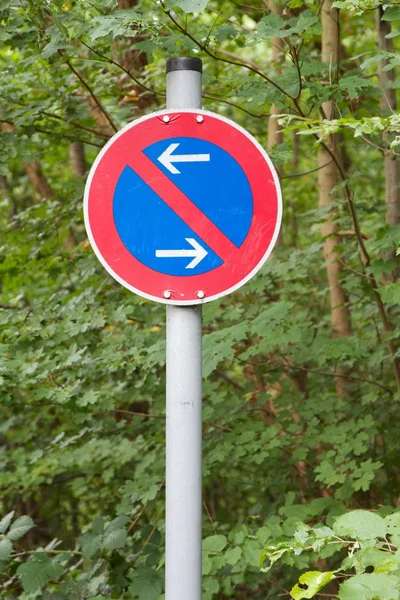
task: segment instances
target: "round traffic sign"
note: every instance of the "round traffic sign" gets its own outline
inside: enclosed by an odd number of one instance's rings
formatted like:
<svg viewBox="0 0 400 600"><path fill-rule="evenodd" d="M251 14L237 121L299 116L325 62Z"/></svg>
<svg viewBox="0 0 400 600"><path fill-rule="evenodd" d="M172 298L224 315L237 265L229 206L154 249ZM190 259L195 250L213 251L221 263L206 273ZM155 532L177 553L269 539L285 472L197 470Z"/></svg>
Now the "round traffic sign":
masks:
<svg viewBox="0 0 400 600"><path fill-rule="evenodd" d="M160 302L179 305L189 305L211 301L236 290L257 272L271 253L279 232L282 209L279 181L269 157L257 141L245 130L230 120L208 111L179 109L155 112L132 122L116 134L100 152L90 172L86 186L84 206L86 228L92 246L101 263L114 278L130 290L146 298Z"/></svg>

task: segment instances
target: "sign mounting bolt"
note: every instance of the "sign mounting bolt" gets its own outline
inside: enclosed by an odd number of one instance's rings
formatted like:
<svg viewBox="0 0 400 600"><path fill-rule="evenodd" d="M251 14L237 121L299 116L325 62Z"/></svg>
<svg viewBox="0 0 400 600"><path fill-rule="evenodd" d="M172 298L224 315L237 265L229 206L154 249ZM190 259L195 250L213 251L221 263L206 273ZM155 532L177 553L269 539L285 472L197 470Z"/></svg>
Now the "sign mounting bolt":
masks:
<svg viewBox="0 0 400 600"><path fill-rule="evenodd" d="M168 123L170 121L170 117L168 115L164 115L163 118L164 123Z"/></svg>
<svg viewBox="0 0 400 600"><path fill-rule="evenodd" d="M167 290L166 289L163 293L164 298L169 299L171 296L171 292Z"/></svg>
<svg viewBox="0 0 400 600"><path fill-rule="evenodd" d="M203 299L205 295L204 291L203 290L199 290L197 293L197 297L200 299Z"/></svg>
<svg viewBox="0 0 400 600"><path fill-rule="evenodd" d="M198 123L202 123L204 120L204 119L202 115L198 115L196 116L196 120Z"/></svg>

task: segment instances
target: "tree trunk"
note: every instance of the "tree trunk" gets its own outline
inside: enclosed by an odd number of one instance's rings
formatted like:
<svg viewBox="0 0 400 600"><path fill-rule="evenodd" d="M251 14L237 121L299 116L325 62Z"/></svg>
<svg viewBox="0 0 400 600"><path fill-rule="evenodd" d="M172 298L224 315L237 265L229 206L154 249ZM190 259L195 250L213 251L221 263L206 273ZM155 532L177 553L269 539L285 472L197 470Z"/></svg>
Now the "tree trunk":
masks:
<svg viewBox="0 0 400 600"><path fill-rule="evenodd" d="M289 223L291 239L291 242L294 247L297 247L298 229L297 216L296 203L296 199L295 195L291 195L289 199ZM300 142L300 137L295 130L293 133L293 144L292 167L292 175L299 173Z"/></svg>
<svg viewBox="0 0 400 600"><path fill-rule="evenodd" d="M54 192L42 171L40 162L41 161L37 160L32 163L28 163L24 162L23 166L27 176L31 182L36 191L40 194L42 198L50 198L54 197ZM13 124L6 122L2 122L1 125L2 130L9 133L14 132L16 128Z"/></svg>
<svg viewBox="0 0 400 600"><path fill-rule="evenodd" d="M69 147L69 155L71 167L73 174L79 177L85 176L86 170L86 164L85 160L84 147L83 143L79 141L74 141Z"/></svg>
<svg viewBox="0 0 400 600"><path fill-rule="evenodd" d="M385 189L386 215L386 221L389 226L393 227L400 224L400 162L399 157L394 156L388 152L384 157ZM380 103L383 115L397 112L396 90L390 86L395 80L395 69L387 71L383 70L389 62L385 59L378 62L378 75L382 91ZM382 5L377 10L376 16L377 34L377 44L380 51L394 52L392 39L387 37L391 32L391 23L388 21L382 21L383 11ZM393 281L400 276L400 265L392 274L387 276L386 279ZM384 145L387 146L390 141L390 135L386 133L383 136ZM386 258L396 260L395 249Z"/></svg>
<svg viewBox="0 0 400 600"><path fill-rule="evenodd" d="M340 256L336 249L340 244L340 240L335 222L336 207L332 206L328 216L322 226L322 235L324 239L324 256L326 264L330 295L331 317L334 337L343 337L351 335L351 321L349 309L346 304L347 300L345 292L341 283L341 275ZM322 50L321 61L329 64L329 75L330 79L337 77L339 42L339 11L332 8L332 0L325 0L321 12L322 34ZM318 155L319 173L319 207L324 208L330 206L335 201L331 194L338 182L338 175L337 168L330 154L325 148L321 148ZM346 380L343 376L343 372L337 369L336 388L339 396L344 396L346 387ZM325 118L329 119L334 117L334 105L333 100L323 103L322 110ZM336 141L335 136L331 135L326 143L329 150L337 156Z"/></svg>
<svg viewBox="0 0 400 600"><path fill-rule="evenodd" d="M3 193L3 198L6 199L8 198L10 202L9 217L11 220L17 213L17 206L15 198L9 187L6 176L0 174L0 189ZM15 222L14 225L15 228Z"/></svg>
<svg viewBox="0 0 400 600"><path fill-rule="evenodd" d="M135 42L145 39L145 35L137 33L133 30L134 35L126 40L132 44L132 49L126 50L122 52L119 61L122 66L129 72L133 69L136 74L140 74L148 63L146 54L140 50L135 48ZM125 102L132 102L142 110L147 108L154 104L156 100L156 96L144 89L139 85L134 84L130 85L132 81L128 75L121 79L121 84L125 86L129 84L129 90L122 100ZM117 5L120 10L124 10L136 7L139 0L117 0Z"/></svg>
<svg viewBox="0 0 400 600"><path fill-rule="evenodd" d="M281 112L277 106L272 105L270 109L270 117L268 123L268 149L283 143L283 133L277 119L274 115L278 115ZM272 38L272 59L277 74L279 75L282 70L282 64L284 60L283 45L283 40L280 38ZM282 12L282 7L277 5L276 0L269 0L268 4L271 14L275 14L281 16ZM282 225L276 245L283 245L283 228ZM277 168L278 176L282 177L282 168Z"/></svg>
<svg viewBox="0 0 400 600"><path fill-rule="evenodd" d="M43 173L39 160L32 163L23 163L25 171L28 177L36 191L40 194L42 198L46 198L48 199L54 197L54 192Z"/></svg>

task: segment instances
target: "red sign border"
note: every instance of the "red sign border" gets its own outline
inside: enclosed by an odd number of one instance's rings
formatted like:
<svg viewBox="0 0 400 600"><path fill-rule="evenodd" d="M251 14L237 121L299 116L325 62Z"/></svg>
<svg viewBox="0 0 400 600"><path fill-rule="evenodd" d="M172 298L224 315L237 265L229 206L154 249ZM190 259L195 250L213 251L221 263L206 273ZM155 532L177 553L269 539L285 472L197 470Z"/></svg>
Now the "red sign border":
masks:
<svg viewBox="0 0 400 600"><path fill-rule="evenodd" d="M238 289L253 277L270 255L278 236L282 217L282 202L279 180L271 161L266 152L253 136L234 122L218 114L201 109L165 109L144 116L130 123L114 135L99 153L90 171L86 185L84 199L84 211L85 225L91 245L97 257L109 274L126 288L145 298L166 304L181 305L195 305L218 299ZM165 130L165 137L189 136L205 139L222 147L241 165L248 178L253 194L254 209L252 222L246 239L237 251L241 257L241 267L251 262L256 266L245 267L248 272L237 281L237 255L232 263L227 262L213 270L200 275L180 276L169 276L153 270L139 262L124 246L115 227L112 212L113 193L118 179L127 162L127 153L130 158L129 163L135 168L135 151L137 160L149 162L143 165L150 174L153 169L161 172L143 153L141 149L162 138ZM232 135L231 127L244 136L238 144L224 148L224 136ZM125 144L136 127L135 135L143 142L140 149L134 144ZM207 227L207 220L204 215L205 223L197 222L199 229L195 232L201 237L201 231ZM275 197L267 203L265 199L272 191ZM123 154L122 165L118 153ZM177 124L183 131L176 132ZM176 193L181 192L171 183ZM169 292L169 299L164 296L164 292ZM137 288L138 281L145 283ZM171 200L175 194L170 193ZM201 115L203 120L196 119Z"/></svg>

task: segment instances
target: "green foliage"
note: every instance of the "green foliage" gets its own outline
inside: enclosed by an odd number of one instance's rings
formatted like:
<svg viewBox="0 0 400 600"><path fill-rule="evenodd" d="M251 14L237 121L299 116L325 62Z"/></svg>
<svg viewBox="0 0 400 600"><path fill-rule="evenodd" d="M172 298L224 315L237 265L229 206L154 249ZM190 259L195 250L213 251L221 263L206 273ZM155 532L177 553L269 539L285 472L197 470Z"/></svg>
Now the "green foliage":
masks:
<svg viewBox="0 0 400 600"><path fill-rule="evenodd" d="M114 0L4 1L0 2L2 89L0 99L2 153L0 157L0 463L1 514L0 527L0 596L6 600L162 600L164 588L165 458L165 310L124 290L106 274L89 247L82 219L84 177L70 158L71 142L81 142L85 155L84 173L114 131L140 115L165 105L165 58L181 54L203 58L204 106L237 121L266 146L271 112L278 112L284 140L269 151L281 174L284 203L283 242L258 274L237 293L203 307L204 450L203 600L275 600L280 594L300 599L327 592L341 599L396 598L398 593L399 513L393 511L399 496L400 441L398 434L399 393L392 365L399 347L399 291L394 253L399 241L398 228L386 224L384 156L398 160L399 118L395 111L381 111L382 86L376 75L381 67L393 77L387 88L399 90L398 6L385 4L382 20L392 26L393 53L377 49L374 2L340 2L341 47L339 68L321 62L320 2L297 0L278 2L280 14L273 14L263 4L197 0L124 2L125 9L118 9ZM351 317L351 336L334 336L321 228L330 215L337 228L342 283ZM318 150L335 133L346 172L337 181L330 207L318 207ZM320 119L321 104L334 102L334 119ZM283 43L282 62L272 56L279 40ZM369 252L369 263L359 252L360 241Z"/></svg>
<svg viewBox="0 0 400 600"><path fill-rule="evenodd" d="M140 600L155 600L159 599L163 586L163 582L158 573L153 570L148 568L139 570L134 580L129 589L130 593L136 598Z"/></svg>
<svg viewBox="0 0 400 600"><path fill-rule="evenodd" d="M396 304L400 304L400 282L398 281L392 283L390 282L385 285L380 291L381 296L384 301L388 303Z"/></svg>
<svg viewBox="0 0 400 600"><path fill-rule="evenodd" d="M179 7L186 13L190 13L203 12L208 4L208 0L167 0L166 5L168 9Z"/></svg>
<svg viewBox="0 0 400 600"><path fill-rule="evenodd" d="M308 553L311 564L335 555L336 570L332 571L308 571L299 576L299 583L292 588L290 595L294 600L314 597L332 581L341 581L337 594L332 595L342 600L387 600L399 598L400 570L400 553L398 547L400 532L400 512L395 512L384 516L364 510L355 510L344 514L333 520L332 528L319 524L315 526L298 523L293 535L280 540L281 552L279 558L293 556L298 562L304 553ZM273 541L263 550L262 561L269 560L272 565L277 560L276 551L277 541Z"/></svg>
<svg viewBox="0 0 400 600"><path fill-rule="evenodd" d="M312 571L305 573L299 577L299 584L296 584L292 589L290 593L294 600L301 600L314 597L326 585L335 578L334 572L326 572L322 573L318 571Z"/></svg>
<svg viewBox="0 0 400 600"><path fill-rule="evenodd" d="M361 14L365 11L369 11L377 8L380 3L375 0L335 0L332 5L337 8L346 10L354 12L356 14Z"/></svg>
<svg viewBox="0 0 400 600"><path fill-rule="evenodd" d="M18 540L34 527L34 524L30 516L23 516L13 521L14 510L1 519L0 524L0 570L3 570L4 566L3 563L9 560L13 549L13 542Z"/></svg>
<svg viewBox="0 0 400 600"><path fill-rule="evenodd" d="M103 519L96 519L92 524L92 529L93 533L88 533L81 537L78 541L84 556L91 559L97 552L104 549L110 551L124 547L127 539L127 532L123 527L128 522L128 518L121 516L113 520L104 527Z"/></svg>
<svg viewBox="0 0 400 600"><path fill-rule="evenodd" d="M392 133L397 131L400 123L400 118L398 114L392 115L387 118L376 117L371 117L358 119L348 118L325 120L317 120L307 119L296 122L296 116L281 116L279 123L283 125L287 125L289 130L296 130L302 135L313 136L311 135L319 134L322 140L335 133L348 129L353 132L355 137L380 134L386 131ZM363 78L350 77L341 79L340 87L348 91L351 98L360 96L356 88L369 87ZM396 137L391 144L392 149L400 142Z"/></svg>
<svg viewBox="0 0 400 600"><path fill-rule="evenodd" d="M47 584L51 580L57 580L63 572L63 567L55 561L50 559L45 553L35 552L35 557L26 563L19 566L17 570L17 573L21 580L23 588L25 592L35 592Z"/></svg>
<svg viewBox="0 0 400 600"><path fill-rule="evenodd" d="M387 527L384 520L377 514L371 513L361 510L356 510L337 518L334 529L337 534L345 537L349 535L360 541L380 538L384 538L387 532Z"/></svg>
<svg viewBox="0 0 400 600"><path fill-rule="evenodd" d="M32 521L31 517L27 516L22 516L12 523L8 531L7 535L8 539L13 540L11 541L17 540L27 533L34 525L33 521Z"/></svg>

